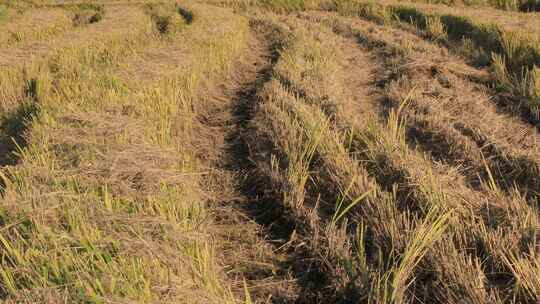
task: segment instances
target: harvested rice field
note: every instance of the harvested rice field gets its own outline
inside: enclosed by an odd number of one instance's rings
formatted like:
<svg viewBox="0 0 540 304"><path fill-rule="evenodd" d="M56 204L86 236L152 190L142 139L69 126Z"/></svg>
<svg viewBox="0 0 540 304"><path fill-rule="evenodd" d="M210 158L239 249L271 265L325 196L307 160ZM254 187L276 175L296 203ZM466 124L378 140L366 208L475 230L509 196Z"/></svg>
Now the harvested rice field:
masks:
<svg viewBox="0 0 540 304"><path fill-rule="evenodd" d="M56 303L331 304L540 303L540 2L536 0L419 1L309 0L0 0L0 303Z"/></svg>

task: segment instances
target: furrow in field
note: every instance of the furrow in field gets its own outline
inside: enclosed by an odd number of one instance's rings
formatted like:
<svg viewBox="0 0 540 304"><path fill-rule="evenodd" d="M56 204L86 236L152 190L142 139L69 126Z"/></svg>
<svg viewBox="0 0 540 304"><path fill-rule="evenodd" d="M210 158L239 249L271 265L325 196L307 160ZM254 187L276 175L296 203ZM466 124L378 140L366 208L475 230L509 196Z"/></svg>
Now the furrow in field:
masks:
<svg viewBox="0 0 540 304"><path fill-rule="evenodd" d="M202 98L210 100L211 107L202 112L199 119L208 130L204 140L206 147L198 152L214 166L208 180L216 192L216 205L212 209L217 222L213 231L222 241L218 247L220 257L228 277L235 280L234 291L243 291L245 283L254 303L292 303L304 293L299 273L305 271L297 266L302 263L299 256L291 254L282 248L291 232L287 222L264 215L269 211L264 209L264 192L253 188L250 172L253 168L249 155L250 151L245 140L249 124L258 101L257 94L269 79L274 63L278 60L282 37L270 26L252 20L249 25L251 29L248 38L248 47L242 50L242 55L233 64L231 74L221 83L201 94ZM273 225L285 225L285 227L272 228Z"/></svg>
<svg viewBox="0 0 540 304"><path fill-rule="evenodd" d="M134 37L126 33L112 36L98 44L92 42L58 52L34 75L40 89L37 93L40 110L26 135L28 146L23 149L20 164L9 169L2 205L2 268L1 285L3 299L9 302L24 303L68 301L72 302L95 301L116 302L237 303L222 270L223 265L216 258L216 241L212 232L213 215L208 207L213 195L205 185L204 176L209 173L204 160L199 158L200 142L205 127L196 119L210 105L198 97L199 90L223 77L230 69L231 61L244 46L248 25L246 20L226 10L200 5L188 9L194 16L192 25L168 36L156 31ZM154 52L153 47L168 47L167 38L170 44L189 43L195 55L190 58L190 63L180 70L172 63L166 77L151 80L127 77L118 67L138 63L138 54L143 57ZM148 17L136 21L153 27Z"/></svg>

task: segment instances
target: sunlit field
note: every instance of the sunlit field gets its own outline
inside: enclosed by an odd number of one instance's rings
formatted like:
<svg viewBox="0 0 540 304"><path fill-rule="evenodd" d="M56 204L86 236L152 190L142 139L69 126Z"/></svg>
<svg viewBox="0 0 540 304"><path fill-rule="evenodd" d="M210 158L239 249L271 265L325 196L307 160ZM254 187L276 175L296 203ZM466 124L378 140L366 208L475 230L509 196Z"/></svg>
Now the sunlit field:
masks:
<svg viewBox="0 0 540 304"><path fill-rule="evenodd" d="M429 1L307 0L86 0L0 0L0 303L296 303L301 304L404 303L540 303L540 2L536 0Z"/></svg>

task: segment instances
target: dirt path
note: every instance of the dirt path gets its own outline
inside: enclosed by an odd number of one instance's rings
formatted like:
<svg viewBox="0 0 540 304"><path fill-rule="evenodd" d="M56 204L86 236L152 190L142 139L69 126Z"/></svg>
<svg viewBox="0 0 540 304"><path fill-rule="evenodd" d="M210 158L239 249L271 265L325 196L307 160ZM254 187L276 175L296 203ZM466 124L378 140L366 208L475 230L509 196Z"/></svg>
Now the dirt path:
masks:
<svg viewBox="0 0 540 304"><path fill-rule="evenodd" d="M279 42L274 40L266 26L253 21L249 48L237 66L232 76L215 92L210 93L211 97L218 100L217 107L208 112L204 117L205 124L213 131L211 147L209 151L219 151L216 155L210 156L216 168L214 172L212 184L218 190L218 204L214 211L221 231L215 232L227 241L220 250L229 277L239 279L244 278L252 298L256 303L325 303L327 291L324 291L326 279L314 259L305 249L294 247L295 223L286 216L281 203L275 201L275 197L266 193L273 190L256 176L254 162L250 159L251 151L246 137L251 136L250 121L256 111L259 100L258 93L271 78L273 66L278 60ZM237 280L237 290L242 290L242 282Z"/></svg>
<svg viewBox="0 0 540 304"><path fill-rule="evenodd" d="M361 125L366 122L368 117L375 118L374 115L381 116L380 109L377 105L383 97L376 90L377 83L375 78L376 74L381 72L382 67L379 62L376 56L359 47L359 43L354 39L343 39L344 67L344 82L346 86L348 97L351 98L356 107L352 109L355 115L357 123Z"/></svg>

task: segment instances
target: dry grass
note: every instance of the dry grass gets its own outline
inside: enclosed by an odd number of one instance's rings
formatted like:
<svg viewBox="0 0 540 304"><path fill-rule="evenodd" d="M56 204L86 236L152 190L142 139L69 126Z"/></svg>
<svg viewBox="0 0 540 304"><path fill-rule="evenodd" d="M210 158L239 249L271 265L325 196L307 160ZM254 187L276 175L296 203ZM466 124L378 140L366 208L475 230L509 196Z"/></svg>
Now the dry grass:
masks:
<svg viewBox="0 0 540 304"><path fill-rule="evenodd" d="M275 70L276 80L270 81L263 91L261 97L264 102L254 119L258 142L254 141L255 157L258 161L259 173L280 191L275 194L278 201L282 201L287 213L297 225L297 231L301 242L309 244L311 250L319 256L320 266L328 272L329 279L339 288L334 296L347 298L371 290L368 301L379 302L403 301L417 265L433 242L440 238L449 215L435 210L427 211L425 220L417 222L419 228L406 235L398 236L398 231L387 226L396 224L414 227L415 221L405 215L393 222L394 217L399 213L395 195L380 189L376 182L369 178L367 172L351 156L346 148L347 133L340 134L347 124L355 123L339 110L345 105L337 101L345 102L334 81L330 87L324 84L336 73L319 74L327 59L340 54L339 44L327 30L320 28L310 33L303 31L302 23L292 23L291 27L296 27L291 35L293 43L286 44ZM380 154L394 154L395 140L407 151L403 141L403 130L397 117L389 120L388 126L369 129L373 137L365 137L365 143L376 145L366 150L387 149ZM369 246L370 255L378 253L378 257L371 257L375 264L366 261L365 246L361 231L353 227L363 227L380 233L375 239L377 243ZM424 195L433 208L439 208L445 204L435 199L436 185L428 184L419 197ZM330 89L333 93L329 99L320 98L320 89ZM390 255L396 260L393 264L384 264ZM384 239L396 239L397 243L385 244ZM362 133L349 133L355 138L366 132L355 130ZM277 151L274 155L262 154L267 150ZM389 223L382 218L394 214ZM387 135L388 142L380 142L382 136ZM381 160L375 153L370 161ZM339 73L339 66L334 66L334 70ZM404 165L410 161L400 160ZM357 239L361 242L354 246ZM386 202L383 208L380 202Z"/></svg>
<svg viewBox="0 0 540 304"><path fill-rule="evenodd" d="M533 30L526 33L519 24L506 24L495 18L489 18L483 22L475 21L475 16L470 14L470 10L464 12L447 9L438 10L434 7L409 4L400 2L399 4L388 1L379 4L363 1L345 5L338 1L334 5L333 9L345 15L356 15L381 23L398 25L409 24L431 39L440 42L451 50L465 56L476 65L492 65L492 77L497 87L514 95L519 102L513 106L521 107L531 119L538 120L538 92L536 71L540 62L540 49L538 49L538 33ZM526 17L515 17L517 21ZM530 23L524 18L523 22Z"/></svg>
<svg viewBox="0 0 540 304"><path fill-rule="evenodd" d="M519 194L513 193L510 199L506 198L488 168L488 176L489 185L486 192L476 193L466 189L466 185L457 186L461 183L459 175L452 177L449 169L432 169L426 173L413 169L416 168L429 168L430 166L422 157L411 153L406 143L405 129L409 121L414 121L414 111L410 112L409 108L414 108L416 103L421 101L416 99L414 91L423 90L417 75L422 75L417 65L409 61L403 65L408 72L397 70L398 75L403 75L401 79L393 79L387 83L386 92L392 92L392 86L399 84L395 91L397 95L392 96L392 93L387 97L397 103L395 108L388 113L387 131L376 124L371 127L367 137L360 137L359 141L364 147L360 151L372 151L366 155L369 160L368 164L372 163L370 171L379 176L378 181L382 184L403 184L405 188L397 192L403 191L408 206L414 210L426 210L430 205L447 206L454 206L456 212L461 213L458 227L466 226L473 230L479 229L478 234L484 239L492 239L491 232L484 232L483 228L471 228L476 226L474 218L468 218L471 214L469 210L473 209L480 214L483 208L482 204L487 203L485 195L494 203L498 200L504 200L508 202L490 208L498 209L502 207L501 211L511 205L518 212L497 219L511 222L511 228L507 231L519 231L522 236L528 235L527 229L523 230L517 226L518 218L524 219L531 214L535 214L536 207L529 208L526 201ZM361 23L350 28L336 19L328 24L334 27L336 31L348 35L352 32L354 37L371 48L381 52L388 64L384 69L392 69L396 68L395 56L412 57L417 51L419 55L418 59L422 66L426 65L427 50L418 48L406 48L410 43L405 43L403 35L398 33L393 37L384 32L384 28L374 29ZM457 280L452 283L467 291L467 298L475 299L479 304L487 299L491 302L500 301L500 295L494 294L485 287L478 289L478 280L466 280L457 276L450 278L442 271L436 275L441 277L440 282L445 282L450 279ZM480 260L457 259L454 253L451 258L446 257L436 263L447 269L452 269L459 273L459 269L464 272L470 265L478 264ZM464 246L464 243L468 242L465 236L468 232L463 231L462 235L458 237L459 233L454 232L455 241L454 250L450 244L446 244L449 248L443 250L443 246L436 245L437 250L427 256L455 252ZM419 109L429 116L425 117L435 122L420 126L426 130L437 130L441 125L436 123L444 114L444 110L438 107L437 112L429 113L429 108L425 106ZM431 295L441 298L443 302L459 302L460 296L450 292L453 288L448 289L441 289L439 295ZM458 142L448 145L446 149L464 149L467 145ZM426 82L426 89L433 90L434 86L432 80ZM430 149L437 149L438 142L428 142ZM479 269L476 267L477 274L469 273L471 278L486 276L478 273ZM489 214L484 220L489 222L498 221ZM500 262L495 262L491 269L503 270L497 266ZM507 233L497 234L497 239L502 240ZM493 124L486 125L486 130L490 130ZM447 267L442 265L450 262L452 266ZM363 134L361 129L354 134ZM451 136L443 133L436 136ZM464 93L463 88L459 87L460 93ZM519 254L526 254L527 248ZM385 50L385 46L392 46L390 49ZM498 118L507 122L508 118ZM417 136L415 132L407 136ZM502 254L499 254L500 259L504 259ZM476 120L478 116L475 116L471 121ZM384 83L378 79L376 83ZM431 71L426 75L433 75ZM437 103L441 103L440 96ZM402 115L404 119L397 119ZM462 201L464 206L457 202ZM429 269L433 266L424 266ZM415 274L421 278L423 275ZM465 91L466 95L472 94ZM484 113L486 108L481 108ZM530 227L536 227L535 223ZM479 257L483 254L479 251ZM416 296L423 297L418 293ZM415 163L414 167L409 165ZM410 84L402 86L408 82ZM457 106L454 102L453 107Z"/></svg>
<svg viewBox="0 0 540 304"><path fill-rule="evenodd" d="M428 5L388 2L383 4L359 1L209 1L217 6L199 3L95 1L75 4L58 1L27 1L0 9L9 13L0 26L20 29L19 41L4 40L0 81L0 177L0 299L7 303L350 303L536 303L540 291L538 237L540 222L537 197L540 187L539 135L534 122L519 120L502 102L524 104L534 115L540 76L536 46L528 35L511 30L512 25L481 23L468 18L486 8L459 15L457 7L437 11ZM37 22L46 26L33 29L25 26ZM489 73L478 67L484 57ZM29 46L39 46L40 50L28 52Z"/></svg>
<svg viewBox="0 0 540 304"><path fill-rule="evenodd" d="M463 6L486 7L491 7L507 11L516 11L529 12L540 11L540 3L536 0L418 0L414 0L410 2L415 2L439 4L444 4L450 6Z"/></svg>
<svg viewBox="0 0 540 304"><path fill-rule="evenodd" d="M65 31L71 28L72 24L71 19L67 13L63 10L59 9L41 10L42 9L26 11L23 15L16 18L11 22L4 24L2 34L0 34L0 44L9 46L18 44L32 40L32 41L48 39Z"/></svg>
<svg viewBox="0 0 540 304"><path fill-rule="evenodd" d="M36 86L31 96L39 105L39 110L33 117L25 137L29 144L20 151L20 165L8 169L2 206L4 227L1 239L3 250L2 289L8 301L23 302L68 300L78 302L115 302L119 300L200 303L232 303L236 301L222 279L208 227L207 196L200 179L203 169L194 152L194 126L203 106L195 102L195 96L202 83L211 81L228 70L234 54L244 44L247 22L222 10L199 6L193 8L194 19L192 25L172 34L178 41L189 42L194 55L187 66L165 78L150 82L122 79L115 69L121 63L127 65L139 54L163 44L158 24L149 17L139 19L129 35L113 31L98 43L90 42L60 50L44 63L35 62L27 74Z"/></svg>

